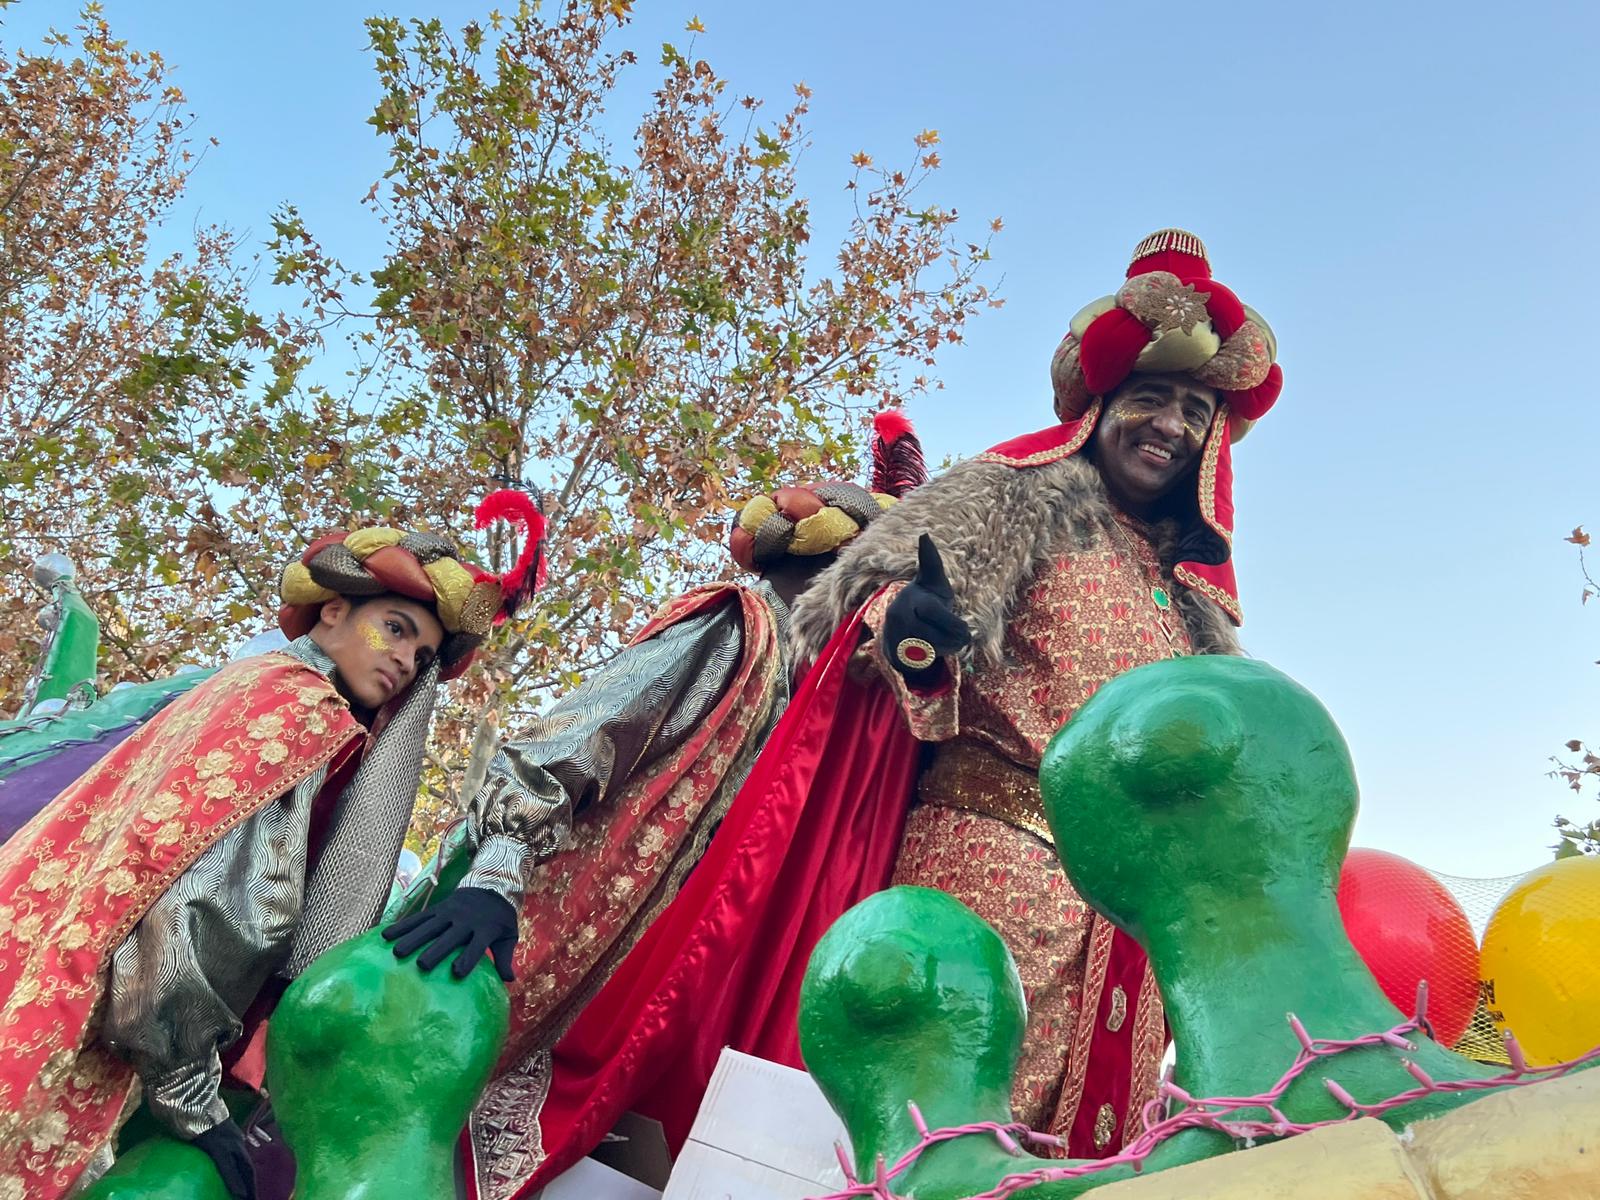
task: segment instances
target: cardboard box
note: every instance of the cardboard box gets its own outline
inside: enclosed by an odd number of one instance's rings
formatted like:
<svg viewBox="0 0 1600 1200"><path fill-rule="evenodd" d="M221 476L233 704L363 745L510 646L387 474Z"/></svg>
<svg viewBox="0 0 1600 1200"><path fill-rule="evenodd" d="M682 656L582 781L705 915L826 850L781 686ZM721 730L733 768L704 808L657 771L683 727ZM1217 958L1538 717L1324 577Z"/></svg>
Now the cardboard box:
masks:
<svg viewBox="0 0 1600 1200"><path fill-rule="evenodd" d="M835 1151L836 1144L849 1145L843 1126L807 1073L727 1049L722 1054L683 1151L675 1164L662 1200L803 1200L842 1189L846 1182Z"/></svg>
<svg viewBox="0 0 1600 1200"><path fill-rule="evenodd" d="M602 1142L589 1157L659 1192L666 1187L673 1163L661 1123L629 1111L624 1114Z"/></svg>
<svg viewBox="0 0 1600 1200"><path fill-rule="evenodd" d="M686 1144L676 1163L663 1200L808 1200L836 1190L692 1140Z"/></svg>
<svg viewBox="0 0 1600 1200"><path fill-rule="evenodd" d="M538 1200L661 1200L661 1192L635 1180L591 1158L585 1158L551 1182L539 1194Z"/></svg>

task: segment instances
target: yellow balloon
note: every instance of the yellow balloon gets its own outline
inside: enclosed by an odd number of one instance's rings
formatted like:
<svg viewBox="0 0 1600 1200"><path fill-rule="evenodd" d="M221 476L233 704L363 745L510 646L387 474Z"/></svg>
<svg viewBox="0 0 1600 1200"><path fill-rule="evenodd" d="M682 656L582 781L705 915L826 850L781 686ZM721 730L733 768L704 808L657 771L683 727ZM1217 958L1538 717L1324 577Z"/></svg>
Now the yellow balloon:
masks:
<svg viewBox="0 0 1600 1200"><path fill-rule="evenodd" d="M1488 1007L1498 1026L1514 1032L1531 1065L1546 1066L1576 1058L1600 1045L1600 858L1579 856L1559 860L1530 872L1506 895L1490 919L1483 942L1481 964Z"/></svg>

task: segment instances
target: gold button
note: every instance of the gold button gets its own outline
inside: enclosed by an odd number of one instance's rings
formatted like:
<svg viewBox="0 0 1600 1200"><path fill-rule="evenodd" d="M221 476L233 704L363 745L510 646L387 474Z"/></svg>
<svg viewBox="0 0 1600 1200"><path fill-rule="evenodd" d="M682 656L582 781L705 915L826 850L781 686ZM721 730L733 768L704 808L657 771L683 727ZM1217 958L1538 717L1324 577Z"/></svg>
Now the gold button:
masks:
<svg viewBox="0 0 1600 1200"><path fill-rule="evenodd" d="M1108 1146L1115 1131L1117 1122L1114 1107L1109 1103L1104 1103L1099 1109L1095 1120L1093 1132L1093 1139L1096 1149L1103 1150Z"/></svg>
<svg viewBox="0 0 1600 1200"><path fill-rule="evenodd" d="M1123 988L1119 985L1115 985L1112 990L1110 1008L1105 1024L1107 1031L1113 1034L1119 1032L1125 1021L1127 1013L1127 997Z"/></svg>

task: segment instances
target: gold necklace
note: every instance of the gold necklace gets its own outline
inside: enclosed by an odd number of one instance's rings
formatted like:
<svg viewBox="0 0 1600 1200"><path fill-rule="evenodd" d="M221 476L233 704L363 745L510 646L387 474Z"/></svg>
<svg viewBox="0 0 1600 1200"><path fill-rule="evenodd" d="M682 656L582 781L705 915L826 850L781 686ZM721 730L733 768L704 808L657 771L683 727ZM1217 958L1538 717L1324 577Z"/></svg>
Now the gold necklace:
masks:
<svg viewBox="0 0 1600 1200"><path fill-rule="evenodd" d="M1155 581L1151 580L1149 571L1133 543L1132 538L1117 516L1112 514L1112 527L1122 542L1131 561L1145 575L1149 596L1155 607L1157 621L1168 642L1169 657L1176 657L1188 653L1181 646L1178 637L1168 620L1173 613L1173 597L1160 576L1158 567Z"/></svg>

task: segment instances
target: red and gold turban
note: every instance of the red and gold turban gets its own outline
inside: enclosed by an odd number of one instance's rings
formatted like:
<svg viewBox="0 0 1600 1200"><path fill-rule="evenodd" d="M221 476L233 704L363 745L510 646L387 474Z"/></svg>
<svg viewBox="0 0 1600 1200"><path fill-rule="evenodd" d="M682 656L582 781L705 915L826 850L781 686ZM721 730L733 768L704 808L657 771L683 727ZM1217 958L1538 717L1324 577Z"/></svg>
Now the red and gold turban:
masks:
<svg viewBox="0 0 1600 1200"><path fill-rule="evenodd" d="M288 638L302 637L315 627L322 605L335 598L397 594L432 607L447 635L439 653L442 680L461 676L493 626L504 621L543 581L545 519L531 499L522 493L508 490L493 493L476 509L476 524L480 529L499 519L520 527L524 544L514 568L500 577L461 560L455 544L439 535L379 527L323 535L311 544L299 560L286 566L280 581L280 627Z"/></svg>
<svg viewBox="0 0 1600 1200"><path fill-rule="evenodd" d="M737 563L748 570L761 570L788 555L808 558L832 552L857 535L873 519L894 501L894 497L871 493L857 484L839 481L785 488L752 499L742 507L730 533L730 550Z"/></svg>
<svg viewBox="0 0 1600 1200"><path fill-rule="evenodd" d="M1180 372L1218 390L1229 407L1234 442L1271 408L1282 389L1283 374L1276 362L1276 341L1266 321L1225 286L1213 280L1204 246L1194 234L1169 228L1146 237L1136 248L1121 289L1086 306L1074 316L1050 366L1057 414L1063 422L1082 418L1092 400L1112 392L1133 373Z"/></svg>
<svg viewBox="0 0 1600 1200"><path fill-rule="evenodd" d="M1137 245L1121 289L1079 310L1050 364L1055 408L1060 424L993 447L979 459L1019 468L1041 467L1073 455L1089 444L1105 398L1134 373L1183 373L1217 390L1220 402L1203 446L1197 478L1198 513L1211 535L1193 541L1198 558L1175 564L1175 579L1221 606L1236 623L1243 619L1231 559L1233 517L1231 447L1275 404L1284 383L1274 336L1263 318L1212 277L1206 250L1198 237L1182 230L1164 228Z"/></svg>
<svg viewBox="0 0 1600 1200"><path fill-rule="evenodd" d="M871 490L850 482L836 481L786 488L749 500L741 509L730 532L730 550L737 564L748 570L761 570L786 556L815 557L839 549L904 494L927 480L921 446L909 419L899 409L887 409L875 414Z"/></svg>

